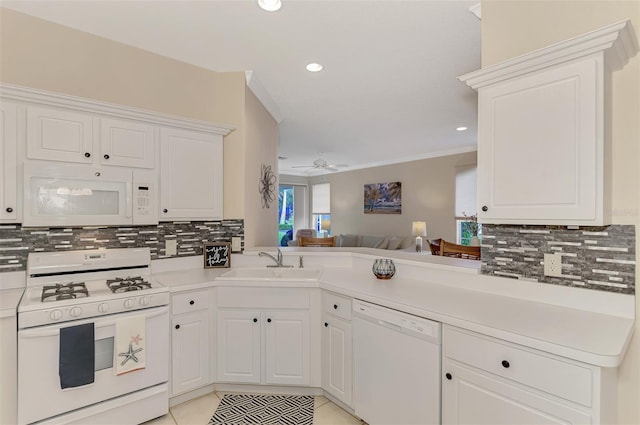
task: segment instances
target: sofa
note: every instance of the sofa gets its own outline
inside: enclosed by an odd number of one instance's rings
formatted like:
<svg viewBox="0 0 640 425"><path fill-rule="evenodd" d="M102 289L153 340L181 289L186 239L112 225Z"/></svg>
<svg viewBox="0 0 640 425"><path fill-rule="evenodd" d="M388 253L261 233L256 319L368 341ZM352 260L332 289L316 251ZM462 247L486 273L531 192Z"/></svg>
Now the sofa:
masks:
<svg viewBox="0 0 640 425"><path fill-rule="evenodd" d="M392 250L415 250L415 238L410 236L378 236L370 235L348 234L341 234L336 236L335 245L337 247L355 247L372 248Z"/></svg>

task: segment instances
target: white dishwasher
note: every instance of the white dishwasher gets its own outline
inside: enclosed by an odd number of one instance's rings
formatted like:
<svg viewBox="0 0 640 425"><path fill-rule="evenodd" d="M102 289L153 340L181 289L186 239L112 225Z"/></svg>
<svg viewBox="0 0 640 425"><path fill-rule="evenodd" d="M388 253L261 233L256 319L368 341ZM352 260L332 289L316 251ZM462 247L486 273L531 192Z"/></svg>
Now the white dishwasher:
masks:
<svg viewBox="0 0 640 425"><path fill-rule="evenodd" d="M354 407L356 415L371 425L432 424L440 423L441 324L433 321L393 310L363 301L355 300L353 305L354 317L353 325L354 357Z"/></svg>

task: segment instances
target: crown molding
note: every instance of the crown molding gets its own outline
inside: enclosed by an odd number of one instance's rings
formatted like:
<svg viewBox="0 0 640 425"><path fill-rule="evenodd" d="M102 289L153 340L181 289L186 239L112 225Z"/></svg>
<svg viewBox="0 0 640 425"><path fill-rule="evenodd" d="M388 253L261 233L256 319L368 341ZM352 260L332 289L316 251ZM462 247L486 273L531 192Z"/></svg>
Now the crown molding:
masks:
<svg viewBox="0 0 640 425"><path fill-rule="evenodd" d="M114 104L58 93L5 83L0 83L0 97L17 101L36 103L51 106L58 107L128 119L135 119L155 124L212 133L225 136L235 129L234 127L205 121L186 118L178 116L160 113L127 106Z"/></svg>
<svg viewBox="0 0 640 425"><path fill-rule="evenodd" d="M603 54L605 65L611 72L620 69L639 51L638 43L630 20L624 20L581 35L485 68L459 76L458 79L472 88L477 89L525 74L592 55Z"/></svg>
<svg viewBox="0 0 640 425"><path fill-rule="evenodd" d="M253 71L245 71L245 77L247 86L260 101L278 124L282 123L283 116L278 106L266 89L259 80Z"/></svg>

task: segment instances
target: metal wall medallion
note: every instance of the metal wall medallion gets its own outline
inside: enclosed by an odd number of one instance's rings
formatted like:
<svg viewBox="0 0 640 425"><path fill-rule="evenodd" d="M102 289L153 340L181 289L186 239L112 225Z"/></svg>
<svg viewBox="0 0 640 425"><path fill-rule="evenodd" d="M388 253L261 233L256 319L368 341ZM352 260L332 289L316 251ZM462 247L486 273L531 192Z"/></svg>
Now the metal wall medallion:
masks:
<svg viewBox="0 0 640 425"><path fill-rule="evenodd" d="M270 204L275 200L276 190L276 181L277 179L270 165L261 164L261 173L259 185L259 191L261 195L262 199L262 208L270 208Z"/></svg>

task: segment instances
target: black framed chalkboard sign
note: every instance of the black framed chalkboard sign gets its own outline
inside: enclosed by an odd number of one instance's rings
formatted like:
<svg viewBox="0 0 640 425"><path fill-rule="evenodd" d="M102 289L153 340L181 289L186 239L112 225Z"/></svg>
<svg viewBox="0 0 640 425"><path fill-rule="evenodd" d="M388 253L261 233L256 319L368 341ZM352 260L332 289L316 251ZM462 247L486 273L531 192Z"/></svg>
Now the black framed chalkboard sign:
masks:
<svg viewBox="0 0 640 425"><path fill-rule="evenodd" d="M231 264L231 243L204 243L203 249L204 261L204 268L229 268Z"/></svg>

